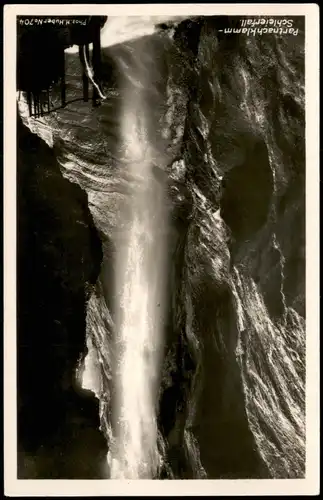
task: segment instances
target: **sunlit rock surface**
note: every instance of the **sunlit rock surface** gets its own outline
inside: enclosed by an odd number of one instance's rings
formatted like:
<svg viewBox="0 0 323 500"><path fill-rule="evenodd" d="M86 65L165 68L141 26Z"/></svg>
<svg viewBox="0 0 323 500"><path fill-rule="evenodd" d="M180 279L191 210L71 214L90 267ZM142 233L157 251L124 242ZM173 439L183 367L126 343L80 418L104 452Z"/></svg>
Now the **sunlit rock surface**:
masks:
<svg viewBox="0 0 323 500"><path fill-rule="evenodd" d="M145 124L145 134L138 138L140 155L147 145L155 179L166 186L169 221L167 232L167 313L162 325L164 339L157 419L159 432L156 442L162 461L158 474L163 478L302 478L305 473L305 218L304 200L305 178L304 113L304 27L300 18L295 22L299 28L299 36L264 35L260 37L227 36L217 30L230 22L225 18L212 18L196 23L183 22L173 34L166 30L102 48L103 69L102 90L106 98L97 109L83 99L81 69L78 54L66 53L67 106L59 110L59 94L53 90L51 98L57 110L38 120L23 115L23 101L18 105L25 124L50 145L64 182L82 189L102 244L103 257L100 274L87 304L86 333L90 351L82 383L99 398L101 427L109 447L113 440L112 417L115 312L114 308L116 255L115 234L127 230L127 219L119 215L130 202L130 194L136 181L131 171L121 128L127 106L127 90L138 91L145 105L138 112ZM66 249L88 247L88 243L80 243L70 235ZM68 207L64 211L73 224L75 219ZM79 326L79 336L85 335L85 326ZM36 161L44 162L40 151ZM63 266L57 254L52 257ZM53 133L48 141L48 127ZM73 258L68 267L74 269Z"/></svg>

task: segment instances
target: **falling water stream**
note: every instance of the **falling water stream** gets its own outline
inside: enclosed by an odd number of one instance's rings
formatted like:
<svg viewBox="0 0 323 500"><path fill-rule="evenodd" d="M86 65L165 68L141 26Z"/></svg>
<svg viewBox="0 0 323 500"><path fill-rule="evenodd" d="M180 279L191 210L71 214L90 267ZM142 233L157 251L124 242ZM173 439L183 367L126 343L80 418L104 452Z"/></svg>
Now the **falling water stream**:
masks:
<svg viewBox="0 0 323 500"><path fill-rule="evenodd" d="M116 254L115 291L116 302L115 309L115 350L116 356L114 370L115 389L116 393L112 410L113 414L114 439L109 456L110 474L112 479L149 479L156 476L159 463L157 440L156 410L159 378L160 355L163 344L162 318L164 307L165 243L165 231L166 223L164 190L161 182L154 177L153 172L154 164L145 131L144 114L145 106L136 88L128 91L122 121L122 137L128 159L126 163L127 176L131 179L130 192L125 207L121 208L121 226L115 238Z"/></svg>

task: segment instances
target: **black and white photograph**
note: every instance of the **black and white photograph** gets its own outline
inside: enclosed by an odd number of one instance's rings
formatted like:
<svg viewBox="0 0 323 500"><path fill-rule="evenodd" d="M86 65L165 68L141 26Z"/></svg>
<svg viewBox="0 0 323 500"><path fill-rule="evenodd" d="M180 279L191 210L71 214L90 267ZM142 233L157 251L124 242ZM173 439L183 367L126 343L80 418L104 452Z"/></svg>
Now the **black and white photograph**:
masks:
<svg viewBox="0 0 323 500"><path fill-rule="evenodd" d="M5 260L7 292L5 303L5 379L5 417L5 449L8 473L29 491L33 484L47 484L46 496L63 480L81 480L78 492L82 497L82 482L91 480L93 494L112 495L110 484L128 484L128 494L135 494L136 480L152 480L155 494L162 494L164 483L179 489L189 480L195 494L213 479L212 495L218 495L218 484L243 484L277 484L292 481L312 479L313 491L318 493L319 392L318 261L318 116L318 5L280 5L256 4L217 8L217 4L196 5L145 5L124 5L115 11L110 5L55 6L6 6L10 24L5 25L5 123ZM312 41L306 6L317 38ZM260 495L270 490L259 486Z"/></svg>

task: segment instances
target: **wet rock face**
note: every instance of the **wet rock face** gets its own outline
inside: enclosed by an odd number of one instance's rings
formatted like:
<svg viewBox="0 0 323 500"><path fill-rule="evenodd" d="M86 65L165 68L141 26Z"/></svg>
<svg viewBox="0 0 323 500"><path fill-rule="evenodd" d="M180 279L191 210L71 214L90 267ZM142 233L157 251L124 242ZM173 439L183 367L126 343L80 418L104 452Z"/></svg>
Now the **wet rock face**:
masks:
<svg viewBox="0 0 323 500"><path fill-rule="evenodd" d="M54 146L53 152L34 136L21 132L20 187L21 249L34 248L33 253L20 250L21 282L21 338L39 346L40 369L32 368L35 384L34 398L49 385L59 404L52 404L53 412L62 407L61 394L70 386L72 368L84 346L85 318L85 284L100 278L88 304L87 329L101 363L99 390L103 430L109 440L112 349L112 318L116 250L112 235L123 229L118 210L126 202L133 179L129 177L121 138L126 86L141 92L149 126L147 135L158 177L169 186L168 307L164 328L165 343L158 417L159 427L166 445L164 478L233 478L302 477L304 473L305 318L304 289L305 276L304 193L305 185L303 35L301 19L299 38L293 37L226 37L217 30L227 27L228 18L186 21L178 27L173 40L164 33L104 50L102 56L107 99L94 111L88 103L76 101L82 94L81 70L77 56L68 55L66 73L71 104L44 120L53 128ZM103 254L89 214L89 208L102 243ZM143 79L133 79L133 66ZM36 377L42 369L46 375L41 381ZM31 295L29 282L36 284ZM53 155L59 161L61 176ZM44 405L37 402L40 414ZM28 151L34 142L34 153Z"/></svg>
<svg viewBox="0 0 323 500"><path fill-rule="evenodd" d="M52 150L43 141L29 131L18 118L17 157L18 207L18 267L17 271L18 313L18 438L19 447L23 452L37 455L39 447L52 446L56 433L65 431L69 419L77 417L91 425L94 429L98 428L98 408L92 397L80 392L75 383L75 369L80 356L85 349L86 309L89 287L94 284L99 273L102 257L101 243L94 228L87 204L87 196L79 187L62 178ZM56 474L45 469L40 475ZM67 438L55 446L66 446ZM22 467L21 474L25 474Z"/></svg>

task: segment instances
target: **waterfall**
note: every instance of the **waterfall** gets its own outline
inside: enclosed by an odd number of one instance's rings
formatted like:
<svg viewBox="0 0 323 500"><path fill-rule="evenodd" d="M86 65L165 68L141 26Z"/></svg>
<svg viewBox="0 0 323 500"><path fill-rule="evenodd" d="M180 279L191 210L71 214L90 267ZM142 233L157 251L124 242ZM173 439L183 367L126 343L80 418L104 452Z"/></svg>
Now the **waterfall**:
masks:
<svg viewBox="0 0 323 500"><path fill-rule="evenodd" d="M121 227L115 237L116 256L115 275L115 332L114 345L116 358L113 369L115 392L112 410L114 438L109 453L110 474L112 479L150 479L156 477L160 459L157 446L157 432L156 414L158 399L160 357L163 345L163 317L165 262L165 238L166 220L164 188L161 182L154 177L154 163L147 138L147 127L145 123L145 106L139 90L130 88L124 100L124 107L122 121L122 139L128 160L125 167L127 177L131 179L130 193L125 206L121 208Z"/></svg>

